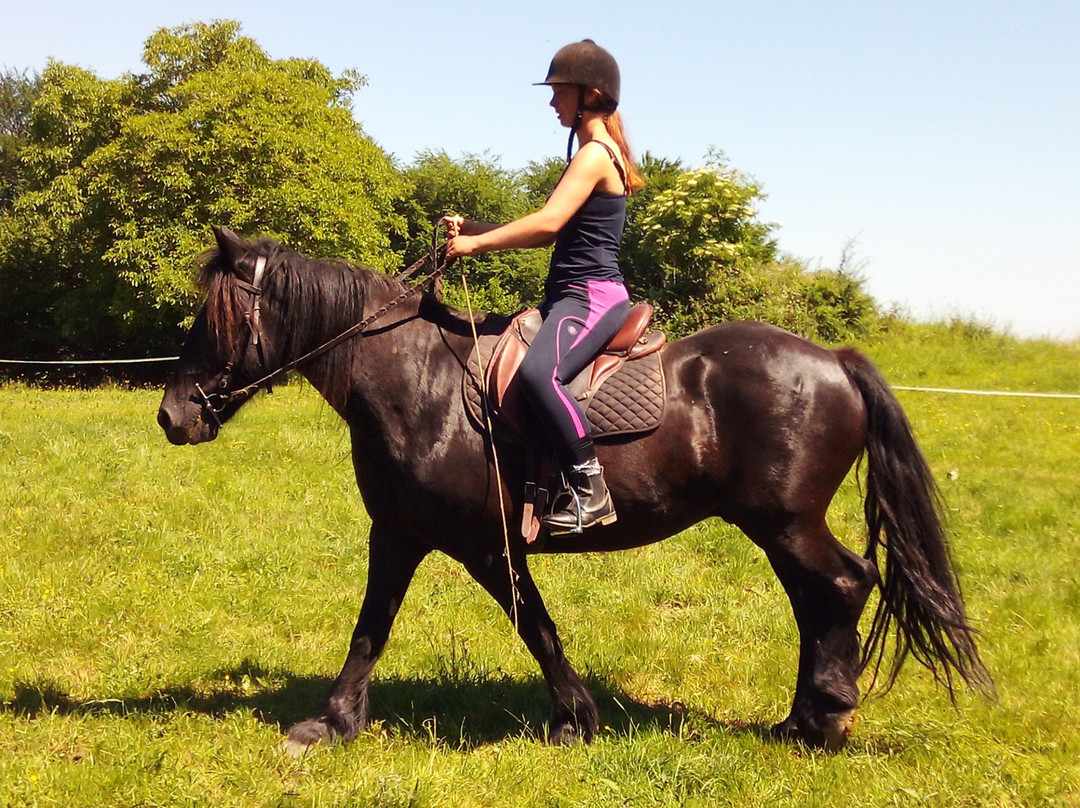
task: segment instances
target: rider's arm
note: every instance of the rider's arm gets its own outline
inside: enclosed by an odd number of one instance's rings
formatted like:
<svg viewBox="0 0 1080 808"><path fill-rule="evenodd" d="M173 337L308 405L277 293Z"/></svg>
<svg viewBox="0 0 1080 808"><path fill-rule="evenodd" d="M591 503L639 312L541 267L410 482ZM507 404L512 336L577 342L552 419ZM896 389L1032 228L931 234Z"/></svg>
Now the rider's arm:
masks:
<svg viewBox="0 0 1080 808"><path fill-rule="evenodd" d="M550 246L557 234L582 206L601 180L610 161L602 149L580 149L542 209L512 222L473 234L467 233L464 224L458 236L451 238L446 257L453 258L500 250Z"/></svg>

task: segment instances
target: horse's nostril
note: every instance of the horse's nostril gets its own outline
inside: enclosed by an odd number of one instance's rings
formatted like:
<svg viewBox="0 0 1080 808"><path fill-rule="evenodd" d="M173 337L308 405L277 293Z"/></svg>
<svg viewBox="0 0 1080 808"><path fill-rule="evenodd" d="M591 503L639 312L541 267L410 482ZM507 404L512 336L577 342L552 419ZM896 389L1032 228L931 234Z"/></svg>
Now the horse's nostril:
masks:
<svg viewBox="0 0 1080 808"><path fill-rule="evenodd" d="M160 407L157 416L157 422L160 428L166 432L169 432L173 426L173 419L168 409L164 407Z"/></svg>
<svg viewBox="0 0 1080 808"><path fill-rule="evenodd" d="M164 432L169 442L175 445L183 445L189 442L189 437L186 432L173 417L168 408L163 406L159 408L157 416L157 422L159 426Z"/></svg>

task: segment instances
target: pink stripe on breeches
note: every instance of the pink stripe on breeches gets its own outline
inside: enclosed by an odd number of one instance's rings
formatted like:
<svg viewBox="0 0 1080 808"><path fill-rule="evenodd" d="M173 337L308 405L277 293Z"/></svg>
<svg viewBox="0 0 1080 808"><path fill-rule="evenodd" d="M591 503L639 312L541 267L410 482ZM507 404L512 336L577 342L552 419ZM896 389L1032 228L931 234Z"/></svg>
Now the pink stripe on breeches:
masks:
<svg viewBox="0 0 1080 808"><path fill-rule="evenodd" d="M582 409L565 387L602 349L624 323L629 309L629 297L622 283L606 281L591 281L584 287L573 287L557 298L547 300L542 308L545 319L522 364L519 378L558 449L568 449L571 445L588 437L588 425Z"/></svg>

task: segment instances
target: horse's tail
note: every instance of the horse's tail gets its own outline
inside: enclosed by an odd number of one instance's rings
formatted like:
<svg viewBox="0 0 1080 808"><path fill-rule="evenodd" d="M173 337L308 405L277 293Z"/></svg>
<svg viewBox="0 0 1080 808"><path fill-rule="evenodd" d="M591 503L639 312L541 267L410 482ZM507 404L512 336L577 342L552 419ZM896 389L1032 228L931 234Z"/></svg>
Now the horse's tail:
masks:
<svg viewBox="0 0 1080 808"><path fill-rule="evenodd" d="M884 690L891 688L909 652L944 683L955 701L954 678L957 673L970 687L989 697L994 693L993 681L980 657L975 642L976 632L968 621L959 584L953 574L942 521L940 496L927 462L916 443L911 427L891 388L869 360L853 349L841 349L835 353L859 390L867 408L867 470L865 512L868 530L866 557L879 568L881 597L862 651L861 667L873 666L876 681L895 624L894 654Z"/></svg>

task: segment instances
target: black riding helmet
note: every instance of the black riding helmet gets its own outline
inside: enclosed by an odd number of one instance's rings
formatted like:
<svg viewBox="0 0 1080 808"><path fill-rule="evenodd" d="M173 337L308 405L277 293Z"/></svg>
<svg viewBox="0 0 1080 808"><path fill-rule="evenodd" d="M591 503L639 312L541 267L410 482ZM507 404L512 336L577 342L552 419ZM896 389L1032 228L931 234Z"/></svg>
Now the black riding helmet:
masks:
<svg viewBox="0 0 1080 808"><path fill-rule="evenodd" d="M614 111L619 102L620 92L620 73L618 65L610 53L590 39L565 46L559 50L551 61L546 79L536 85L574 84L599 90L611 103L597 109L604 111Z"/></svg>
<svg viewBox="0 0 1080 808"><path fill-rule="evenodd" d="M570 160L573 138L579 126L584 111L612 112L618 107L621 83L619 67L612 55L589 38L579 42L566 45L557 52L551 61L546 79L535 85L572 84L580 86L577 115L571 131L567 149L567 160ZM587 89L597 89L604 98L588 107L585 102Z"/></svg>

